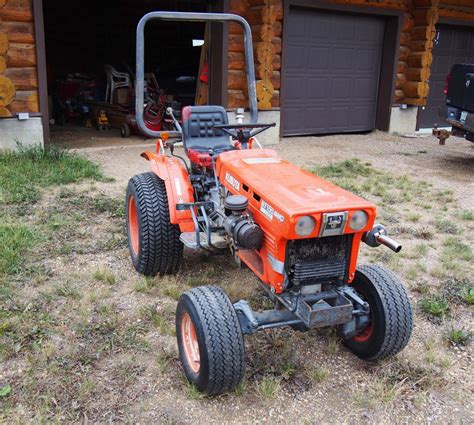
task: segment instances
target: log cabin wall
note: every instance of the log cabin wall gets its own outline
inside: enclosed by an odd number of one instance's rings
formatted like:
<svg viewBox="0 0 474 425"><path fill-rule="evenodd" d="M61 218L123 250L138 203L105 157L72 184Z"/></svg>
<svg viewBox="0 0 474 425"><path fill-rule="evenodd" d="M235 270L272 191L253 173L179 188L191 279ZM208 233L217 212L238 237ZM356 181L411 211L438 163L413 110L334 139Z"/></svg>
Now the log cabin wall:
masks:
<svg viewBox="0 0 474 425"><path fill-rule="evenodd" d="M416 106L425 106L429 90L429 80L431 69L433 44L436 33L436 25L440 17L474 21L474 0L328 0L328 3L343 5L374 7L374 14L378 8L398 10L404 13L400 37L399 58L396 74L396 84L393 96L393 105L406 104ZM230 11L246 18L250 23L253 33L259 109L263 110L280 107L281 62L283 9L283 0L230 0L229 7ZM243 51L243 35L239 26L231 25L229 29L228 80L228 108L247 107L246 84Z"/></svg>
<svg viewBox="0 0 474 425"><path fill-rule="evenodd" d="M281 64L282 38L283 0L230 0L230 12L245 17L248 21L252 30L254 49L255 68L257 81L257 90L258 106L260 110L266 110L280 106L280 95L279 91L281 82L280 74ZM228 108L244 107L248 105L247 88L244 57L243 32L239 24L229 24L228 81Z"/></svg>
<svg viewBox="0 0 474 425"><path fill-rule="evenodd" d="M10 117L19 112L35 113L39 112L36 52L32 0L0 0L0 117Z"/></svg>

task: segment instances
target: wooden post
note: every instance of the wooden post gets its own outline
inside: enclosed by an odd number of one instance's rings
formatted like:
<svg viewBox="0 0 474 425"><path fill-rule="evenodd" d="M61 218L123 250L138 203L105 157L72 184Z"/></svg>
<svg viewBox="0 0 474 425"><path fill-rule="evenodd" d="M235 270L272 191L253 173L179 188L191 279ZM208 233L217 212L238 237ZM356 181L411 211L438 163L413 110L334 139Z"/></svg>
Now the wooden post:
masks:
<svg viewBox="0 0 474 425"><path fill-rule="evenodd" d="M195 99L195 105L203 105L207 104L208 98L208 89L209 85L208 82L202 81L200 77L204 67L207 61L208 71L209 76L209 63L208 59L209 43L209 23L206 23L205 28L204 43L201 49L200 62L199 69L197 77L197 81Z"/></svg>

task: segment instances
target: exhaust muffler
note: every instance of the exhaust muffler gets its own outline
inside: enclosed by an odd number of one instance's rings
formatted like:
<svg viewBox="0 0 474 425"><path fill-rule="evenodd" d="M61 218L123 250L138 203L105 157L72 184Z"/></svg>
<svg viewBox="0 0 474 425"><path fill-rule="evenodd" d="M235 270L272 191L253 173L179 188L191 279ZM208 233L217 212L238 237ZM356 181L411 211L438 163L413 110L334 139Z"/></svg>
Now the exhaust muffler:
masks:
<svg viewBox="0 0 474 425"><path fill-rule="evenodd" d="M370 231L365 233L362 239L366 244L372 247L377 247L383 245L387 247L393 251L397 253L401 251L402 247L400 243L389 237L386 229L383 225L377 224Z"/></svg>

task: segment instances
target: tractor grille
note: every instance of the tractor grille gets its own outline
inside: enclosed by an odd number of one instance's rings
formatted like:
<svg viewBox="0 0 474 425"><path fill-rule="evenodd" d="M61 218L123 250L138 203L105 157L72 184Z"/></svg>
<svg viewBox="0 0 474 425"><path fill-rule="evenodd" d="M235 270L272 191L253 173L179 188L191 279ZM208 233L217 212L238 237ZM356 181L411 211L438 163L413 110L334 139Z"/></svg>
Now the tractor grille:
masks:
<svg viewBox="0 0 474 425"><path fill-rule="evenodd" d="M352 235L343 235L337 236L288 241L287 250L285 267L291 282L294 285L304 285L322 283L331 283L342 280L347 280L348 268L352 239Z"/></svg>

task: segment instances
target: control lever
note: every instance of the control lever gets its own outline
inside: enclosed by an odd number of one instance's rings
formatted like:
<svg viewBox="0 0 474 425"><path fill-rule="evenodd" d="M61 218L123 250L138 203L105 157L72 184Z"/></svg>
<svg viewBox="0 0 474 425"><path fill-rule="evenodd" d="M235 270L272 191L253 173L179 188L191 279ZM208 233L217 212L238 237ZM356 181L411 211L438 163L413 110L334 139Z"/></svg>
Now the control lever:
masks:
<svg viewBox="0 0 474 425"><path fill-rule="evenodd" d="M174 116L172 107L168 107L166 110L167 116L168 114L171 118L175 127L177 130L178 131L182 133L182 129L178 121L175 116Z"/></svg>

